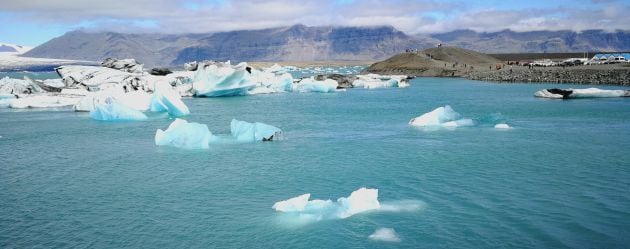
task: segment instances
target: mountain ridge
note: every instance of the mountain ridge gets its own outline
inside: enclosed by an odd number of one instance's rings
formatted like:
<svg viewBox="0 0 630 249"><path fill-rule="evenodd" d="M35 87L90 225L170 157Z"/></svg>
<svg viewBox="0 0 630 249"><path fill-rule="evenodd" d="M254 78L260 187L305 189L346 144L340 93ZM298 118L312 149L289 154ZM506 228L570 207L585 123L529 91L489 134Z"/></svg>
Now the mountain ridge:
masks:
<svg viewBox="0 0 630 249"><path fill-rule="evenodd" d="M299 24L291 26L254 30L246 30L193 34L170 34L148 33L134 34L110 32L98 32L72 31L51 40L27 52L23 56L36 57L99 61L108 57L127 58L134 58L148 66L167 66L180 65L189 61L196 61L208 59L222 61L319 61L382 60L409 49L422 49L432 47L439 43L460 47L486 53L572 52L630 50L630 31L607 32L602 30L588 30L580 32L568 31L539 31L519 32L508 30L493 32L477 32L470 30L459 30L434 34L409 35L390 26L353 27L349 26L317 26L311 27Z"/></svg>

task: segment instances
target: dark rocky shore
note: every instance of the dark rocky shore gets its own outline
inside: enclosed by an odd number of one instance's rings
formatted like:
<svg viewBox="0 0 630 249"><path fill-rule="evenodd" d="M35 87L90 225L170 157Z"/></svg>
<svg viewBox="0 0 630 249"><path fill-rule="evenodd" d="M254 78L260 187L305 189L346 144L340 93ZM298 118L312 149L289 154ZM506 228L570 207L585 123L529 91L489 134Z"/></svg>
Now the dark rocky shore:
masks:
<svg viewBox="0 0 630 249"><path fill-rule="evenodd" d="M568 83L581 84L604 85L615 85L630 86L630 66L618 64L616 65L602 65L586 66L568 67L564 68L560 67L550 67L534 68L530 69L526 67L516 67L510 68L509 66L501 70L471 72L465 77L469 79L476 80L504 82L520 82L543 83Z"/></svg>

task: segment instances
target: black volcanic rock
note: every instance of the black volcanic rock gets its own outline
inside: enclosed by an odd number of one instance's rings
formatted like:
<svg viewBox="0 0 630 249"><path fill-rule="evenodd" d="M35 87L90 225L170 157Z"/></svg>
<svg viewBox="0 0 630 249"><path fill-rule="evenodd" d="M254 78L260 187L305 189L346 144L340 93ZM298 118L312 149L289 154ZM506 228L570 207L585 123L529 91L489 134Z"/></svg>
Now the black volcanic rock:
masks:
<svg viewBox="0 0 630 249"><path fill-rule="evenodd" d="M173 73L170 69L166 68L154 68L149 72L151 75L162 76L167 75Z"/></svg>

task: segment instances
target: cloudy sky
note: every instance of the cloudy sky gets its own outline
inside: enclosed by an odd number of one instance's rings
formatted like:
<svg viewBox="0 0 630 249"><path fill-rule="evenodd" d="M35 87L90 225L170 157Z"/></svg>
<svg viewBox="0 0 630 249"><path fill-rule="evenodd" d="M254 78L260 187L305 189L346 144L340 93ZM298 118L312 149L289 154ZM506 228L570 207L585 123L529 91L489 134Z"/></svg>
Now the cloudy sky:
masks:
<svg viewBox="0 0 630 249"><path fill-rule="evenodd" d="M630 1L626 0L484 0L480 1L462 0L300 0L123 0L0 0L0 41L28 45L37 45L66 32L77 29L130 32L193 33L286 26L301 23L309 26L330 25L357 26L390 25L410 34L444 32L459 29L470 29L478 31L494 31L509 29L518 31L567 29L579 31L587 29L630 30L628 15L630 11Z"/></svg>

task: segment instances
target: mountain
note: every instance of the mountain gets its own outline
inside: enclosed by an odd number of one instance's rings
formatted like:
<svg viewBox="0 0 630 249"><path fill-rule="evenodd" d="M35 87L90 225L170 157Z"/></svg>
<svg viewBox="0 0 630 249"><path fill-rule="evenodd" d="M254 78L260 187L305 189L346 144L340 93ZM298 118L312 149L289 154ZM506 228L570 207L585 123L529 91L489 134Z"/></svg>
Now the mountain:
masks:
<svg viewBox="0 0 630 249"><path fill-rule="evenodd" d="M389 26L375 27L308 27L301 24L289 27L255 30L248 30L202 34L167 35L159 34L126 34L109 32L93 33L78 31L70 32L43 44L28 52L25 56L53 58L75 59L99 61L107 57L134 58L150 66L162 66L179 65L191 61L208 59L222 61L228 60L237 61L313 61L336 60L380 60L411 47L423 47L430 46L434 43L409 36Z"/></svg>
<svg viewBox="0 0 630 249"><path fill-rule="evenodd" d="M33 48L31 47L24 46L20 45L16 45L14 44L4 43L0 42L0 53L15 53L19 54L24 53Z"/></svg>
<svg viewBox="0 0 630 249"><path fill-rule="evenodd" d="M430 35L430 37L440 41L450 46L456 46L487 53L546 53L598 51L626 51L630 50L630 31L619 31L609 32L601 30L588 30L580 32L568 31L541 31L519 32L508 30L486 33L487 32L480 33L470 30L458 30L450 32Z"/></svg>
<svg viewBox="0 0 630 249"><path fill-rule="evenodd" d="M600 30L589 30L581 32L567 31L542 31L518 32L507 30L497 32L481 33L470 30L460 30L438 34L408 35L390 26L370 27L308 27L301 24L288 27L274 28L258 30L245 30L213 33L168 35L164 34L131 34L108 32L95 32L73 31L51 40L27 52L23 56L50 58L100 61L108 57L127 58L134 58L150 67L180 65L186 62L204 60L263 61L381 60L411 48L422 49L432 47L439 43L487 53L534 53L600 51L630 51L630 32L626 31L607 32Z"/></svg>

